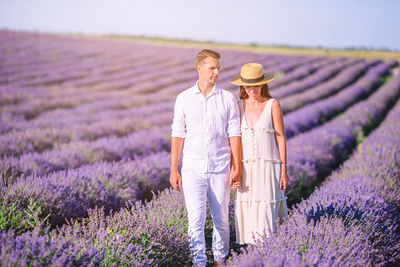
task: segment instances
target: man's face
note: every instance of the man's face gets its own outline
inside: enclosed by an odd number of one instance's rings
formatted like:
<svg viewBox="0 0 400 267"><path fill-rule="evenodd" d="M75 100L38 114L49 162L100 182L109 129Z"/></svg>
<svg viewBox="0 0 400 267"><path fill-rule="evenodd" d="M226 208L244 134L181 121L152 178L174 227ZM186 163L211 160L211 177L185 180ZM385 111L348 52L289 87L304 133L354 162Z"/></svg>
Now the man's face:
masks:
<svg viewBox="0 0 400 267"><path fill-rule="evenodd" d="M219 76L220 66L218 59L216 59L212 57L208 57L203 60L203 62L198 65L197 69L199 76L199 80L209 82L207 83L215 84Z"/></svg>

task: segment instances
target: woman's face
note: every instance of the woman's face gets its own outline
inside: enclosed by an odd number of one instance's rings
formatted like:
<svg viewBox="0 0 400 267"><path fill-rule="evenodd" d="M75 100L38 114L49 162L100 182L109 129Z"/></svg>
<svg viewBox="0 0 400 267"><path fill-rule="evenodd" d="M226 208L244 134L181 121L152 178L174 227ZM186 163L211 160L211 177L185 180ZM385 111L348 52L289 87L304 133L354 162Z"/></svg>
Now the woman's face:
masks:
<svg viewBox="0 0 400 267"><path fill-rule="evenodd" d="M261 95L261 91L262 85L258 85L260 86L244 86L245 90L249 97L250 98L259 98Z"/></svg>

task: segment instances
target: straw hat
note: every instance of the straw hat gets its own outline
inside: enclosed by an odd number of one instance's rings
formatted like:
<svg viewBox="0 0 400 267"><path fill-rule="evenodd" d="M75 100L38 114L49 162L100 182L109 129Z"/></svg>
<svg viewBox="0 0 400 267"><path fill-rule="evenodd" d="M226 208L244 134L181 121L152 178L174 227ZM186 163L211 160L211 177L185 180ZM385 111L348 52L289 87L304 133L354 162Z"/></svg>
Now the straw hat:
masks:
<svg viewBox="0 0 400 267"><path fill-rule="evenodd" d="M232 78L231 81L232 84L242 86L256 86L266 84L274 80L274 78L273 74L270 74L264 73L262 65L257 63L250 63L243 65L241 68L240 74L237 75Z"/></svg>

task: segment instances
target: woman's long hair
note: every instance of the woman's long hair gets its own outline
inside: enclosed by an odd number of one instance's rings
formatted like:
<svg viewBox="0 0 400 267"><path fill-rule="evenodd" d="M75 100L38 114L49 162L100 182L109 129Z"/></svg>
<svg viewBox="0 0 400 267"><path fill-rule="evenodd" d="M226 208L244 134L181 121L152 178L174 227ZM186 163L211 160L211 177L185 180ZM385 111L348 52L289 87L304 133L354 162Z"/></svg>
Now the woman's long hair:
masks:
<svg viewBox="0 0 400 267"><path fill-rule="evenodd" d="M272 98L272 97L269 92L269 89L268 84L264 84L261 89L261 95L264 97L268 98ZM245 86L240 86L240 99L245 99L249 97L244 87Z"/></svg>

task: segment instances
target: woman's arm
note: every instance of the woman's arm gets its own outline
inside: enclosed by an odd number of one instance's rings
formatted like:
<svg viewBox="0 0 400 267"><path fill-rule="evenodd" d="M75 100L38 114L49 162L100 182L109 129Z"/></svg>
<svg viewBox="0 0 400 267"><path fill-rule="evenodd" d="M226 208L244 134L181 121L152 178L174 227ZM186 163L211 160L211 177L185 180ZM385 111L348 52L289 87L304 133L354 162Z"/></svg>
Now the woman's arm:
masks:
<svg viewBox="0 0 400 267"><path fill-rule="evenodd" d="M286 141L284 133L284 126L282 113L280 105L278 101L273 101L272 106L272 120L273 126L275 130L275 138L279 152L281 161L282 163L282 168L281 177L279 183L280 189L285 190L286 190L288 183L287 170L286 159L287 161L286 152Z"/></svg>

